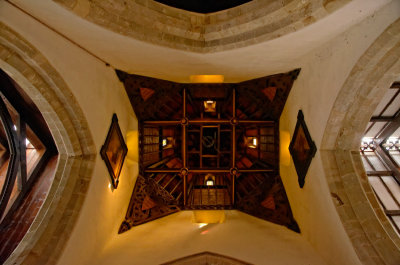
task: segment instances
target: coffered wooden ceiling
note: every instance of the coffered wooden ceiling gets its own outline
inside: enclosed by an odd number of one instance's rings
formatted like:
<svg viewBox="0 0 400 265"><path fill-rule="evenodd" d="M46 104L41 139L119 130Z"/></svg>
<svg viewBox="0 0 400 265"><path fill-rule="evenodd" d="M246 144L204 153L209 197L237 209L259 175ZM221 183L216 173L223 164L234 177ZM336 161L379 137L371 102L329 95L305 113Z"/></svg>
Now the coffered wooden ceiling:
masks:
<svg viewBox="0 0 400 265"><path fill-rule="evenodd" d="M224 209L237 209L254 216L282 225L299 232L298 226L292 215L289 203L279 173L279 119L292 85L301 70L297 69L287 73L269 76L238 83L203 84L192 84L178 83L116 71L119 78L124 84L126 91L139 121L139 138L140 170L125 219L120 228L119 233L126 231L132 227L181 210Z"/></svg>

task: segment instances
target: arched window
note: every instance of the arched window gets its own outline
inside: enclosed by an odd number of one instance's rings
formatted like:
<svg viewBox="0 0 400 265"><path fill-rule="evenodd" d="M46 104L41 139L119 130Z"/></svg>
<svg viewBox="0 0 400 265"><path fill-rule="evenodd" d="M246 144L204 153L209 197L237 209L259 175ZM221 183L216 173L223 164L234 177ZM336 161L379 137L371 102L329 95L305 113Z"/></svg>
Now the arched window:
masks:
<svg viewBox="0 0 400 265"><path fill-rule="evenodd" d="M363 163L370 183L381 205L389 219L391 220L398 233L400 233L400 82L394 82L375 110L374 115L371 119L365 132L361 145L361 154Z"/></svg>
<svg viewBox="0 0 400 265"><path fill-rule="evenodd" d="M0 70L0 193L0 245L5 247L0 248L0 263L4 262L18 244L29 228L43 202L52 181L57 160L57 150L49 130L39 110L32 101L12 79Z"/></svg>

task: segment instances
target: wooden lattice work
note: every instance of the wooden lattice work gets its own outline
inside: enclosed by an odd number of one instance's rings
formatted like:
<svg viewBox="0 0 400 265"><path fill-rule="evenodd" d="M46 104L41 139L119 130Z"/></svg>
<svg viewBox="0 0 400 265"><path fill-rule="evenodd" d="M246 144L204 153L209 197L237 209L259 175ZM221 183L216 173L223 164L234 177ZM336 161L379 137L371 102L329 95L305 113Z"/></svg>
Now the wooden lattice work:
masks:
<svg viewBox="0 0 400 265"><path fill-rule="evenodd" d="M139 121L139 131L140 175L136 183L125 220L121 226L120 232L124 232L131 227L180 210L199 209L236 209L278 224L284 225L295 231L299 229L292 215L287 197L279 175L279 118L293 83L301 70L297 69L288 73L269 76L235 84L183 84L135 75L117 71L118 76L125 86L128 95Z"/></svg>

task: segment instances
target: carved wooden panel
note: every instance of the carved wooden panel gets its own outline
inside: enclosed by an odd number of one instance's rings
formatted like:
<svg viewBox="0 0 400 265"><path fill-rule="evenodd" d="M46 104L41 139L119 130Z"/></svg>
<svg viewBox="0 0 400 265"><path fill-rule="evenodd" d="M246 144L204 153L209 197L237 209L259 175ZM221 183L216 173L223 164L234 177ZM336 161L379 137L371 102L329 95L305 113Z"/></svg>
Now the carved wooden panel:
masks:
<svg viewBox="0 0 400 265"><path fill-rule="evenodd" d="M173 204L174 202L174 198L153 180L149 178L145 178L139 175L136 182L133 193L124 222L120 225L119 233L125 232L133 226L141 224L179 211L179 207Z"/></svg>
<svg viewBox="0 0 400 265"><path fill-rule="evenodd" d="M293 83L301 70L297 69L288 73L273 75L235 84L183 84L125 73L121 71L116 72L123 83L139 121L139 137L140 173L131 199L126 217L120 229L120 234L133 226L144 223L180 210L201 209L237 209L260 218L285 226L298 232L299 228L293 218L288 200L279 175L279 118Z"/></svg>

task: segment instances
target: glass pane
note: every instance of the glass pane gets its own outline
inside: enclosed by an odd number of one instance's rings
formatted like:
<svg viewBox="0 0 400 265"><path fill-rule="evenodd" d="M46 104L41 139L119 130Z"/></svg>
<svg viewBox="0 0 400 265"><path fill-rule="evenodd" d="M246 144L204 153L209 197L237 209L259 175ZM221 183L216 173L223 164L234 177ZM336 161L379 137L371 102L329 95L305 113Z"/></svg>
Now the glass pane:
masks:
<svg viewBox="0 0 400 265"><path fill-rule="evenodd" d="M398 210L400 209L388 191L385 187L383 183L379 178L379 177L374 176L372 177L368 177L371 185L379 198L383 205L386 210Z"/></svg>
<svg viewBox="0 0 400 265"><path fill-rule="evenodd" d="M380 157L376 156L374 152L369 152L367 153L366 154L367 159L368 158L372 165L375 169L375 170L380 171L385 171L389 170L382 162L379 158Z"/></svg>
<svg viewBox="0 0 400 265"><path fill-rule="evenodd" d="M9 162L10 154L9 149L8 142L3 124L4 123L0 122L0 192L2 191L4 184L7 172Z"/></svg>
<svg viewBox="0 0 400 265"><path fill-rule="evenodd" d="M383 176L382 178L385 183L388 187L399 204L400 202L400 186L392 176Z"/></svg>
<svg viewBox="0 0 400 265"><path fill-rule="evenodd" d="M14 182L14 183L11 195L8 201L6 209L2 217L3 219L6 216L11 207L14 203L18 196L20 192L20 189L18 187L18 182L19 174L18 174Z"/></svg>
<svg viewBox="0 0 400 265"><path fill-rule="evenodd" d="M394 225L396 225L398 230L400 230L400 216L391 216L391 217L393 221Z"/></svg>
<svg viewBox="0 0 400 265"><path fill-rule="evenodd" d="M31 174L35 168L40 159L46 150L46 149L40 140L31 129L27 124L26 126L26 137L25 141L26 149L26 162L27 178L29 179L31 176Z"/></svg>
<svg viewBox="0 0 400 265"><path fill-rule="evenodd" d="M400 152L396 150L395 151L391 151L389 152L391 157L394 159L397 164L397 166L400 166Z"/></svg>
<svg viewBox="0 0 400 265"><path fill-rule="evenodd" d="M362 160L365 170L366 171L374 171L374 170L369 164L367 160L368 159L363 156L361 156Z"/></svg>

